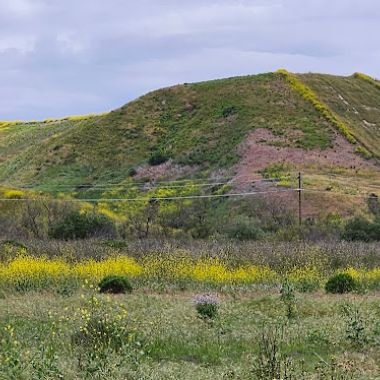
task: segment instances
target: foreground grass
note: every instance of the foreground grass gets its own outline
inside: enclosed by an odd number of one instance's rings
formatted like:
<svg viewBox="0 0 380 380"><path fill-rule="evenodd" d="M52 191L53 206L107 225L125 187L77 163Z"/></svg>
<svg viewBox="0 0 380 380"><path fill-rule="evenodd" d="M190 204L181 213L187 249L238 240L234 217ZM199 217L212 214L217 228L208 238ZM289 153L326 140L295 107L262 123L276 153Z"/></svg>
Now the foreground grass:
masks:
<svg viewBox="0 0 380 380"><path fill-rule="evenodd" d="M375 245L342 244L321 246L305 245L243 245L225 249L200 245L191 252L177 248L159 253L155 250L141 251L133 245L124 252L106 249L88 252L91 242L59 245L52 250L53 246L26 248L21 245L5 244L1 250L0 279L0 379L127 379L131 380L150 379L298 379L380 379L380 306L379 301L380 279L379 247ZM134 289L132 294L112 296L99 294L97 288L99 280L108 274L128 275ZM324 286L329 277L336 272L349 272L359 284L355 294L334 296L325 294ZM219 312L215 319L199 318L194 302L196 295L211 294L219 300Z"/></svg>
<svg viewBox="0 0 380 380"><path fill-rule="evenodd" d="M287 320L285 309L277 291L242 293L232 292L218 295L221 301L219 316L214 322L199 319L191 299L196 292L159 293L138 289L133 294L118 296L101 296L88 289L84 289L68 297L59 296L46 292L8 293L0 301L0 379L179 379L258 379L255 370L265 354L265 348L274 353L278 361L290 360L294 379L379 379L380 331L378 294L342 296L327 296L322 293L296 295L296 316ZM102 331L112 331L105 343L91 343L84 339L77 341L78 333L85 331L86 322L94 316L104 322ZM267 342L276 337L279 346L275 348ZM120 345L116 345L118 334L124 339ZM348 307L353 313L343 314Z"/></svg>

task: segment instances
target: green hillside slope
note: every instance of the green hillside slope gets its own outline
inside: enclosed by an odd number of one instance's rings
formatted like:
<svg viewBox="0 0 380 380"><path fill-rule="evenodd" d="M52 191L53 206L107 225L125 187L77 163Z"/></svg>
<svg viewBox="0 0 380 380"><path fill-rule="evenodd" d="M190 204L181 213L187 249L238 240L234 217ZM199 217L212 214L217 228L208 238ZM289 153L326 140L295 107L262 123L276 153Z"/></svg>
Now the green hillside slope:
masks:
<svg viewBox="0 0 380 380"><path fill-rule="evenodd" d="M249 135L257 131L266 130L270 135L269 139L263 138L254 140L255 146L269 146L281 155L289 155L279 161L291 164L291 153L310 152L329 152L336 148L336 138L340 132L323 112L298 91L279 72L260 75L225 79L200 83L180 85L152 92L116 110L104 115L40 122L0 124L0 183L10 187L29 185L42 188L53 188L58 184L66 184L76 188L79 184L119 183L137 172L136 182L150 178L167 180L194 177L208 177L214 173L234 176L239 170L239 165L244 159L244 144ZM376 86L358 77L339 77L315 74L297 75L318 97L353 133L358 140L355 148L363 146L374 156L380 157L380 91ZM169 160L154 171L150 170L149 159L151 164ZM303 163L294 161L293 169L300 169ZM366 171L373 172L376 165L373 161ZM271 157L268 167L274 164L272 150ZM261 167L252 176L263 172ZM334 165L332 161L325 166ZM358 156L358 160L366 161Z"/></svg>
<svg viewBox="0 0 380 380"><path fill-rule="evenodd" d="M303 82L315 91L323 102L345 122L353 132L358 141L362 143L369 150L378 157L380 157L380 88L375 81L372 83L356 75L349 77L341 77L328 75L314 74L300 75Z"/></svg>

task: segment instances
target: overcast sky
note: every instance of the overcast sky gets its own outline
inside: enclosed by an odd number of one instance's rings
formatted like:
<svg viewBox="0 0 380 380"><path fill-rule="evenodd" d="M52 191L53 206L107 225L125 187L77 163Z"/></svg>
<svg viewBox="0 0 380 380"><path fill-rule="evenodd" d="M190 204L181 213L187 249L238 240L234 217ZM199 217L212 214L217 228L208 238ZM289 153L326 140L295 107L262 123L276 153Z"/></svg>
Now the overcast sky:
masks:
<svg viewBox="0 0 380 380"><path fill-rule="evenodd" d="M173 84L272 71L282 67L298 72L321 72L348 75L358 70L380 78L380 0L137 0L0 0L0 119L37 119L106 111L118 107L148 91Z"/></svg>

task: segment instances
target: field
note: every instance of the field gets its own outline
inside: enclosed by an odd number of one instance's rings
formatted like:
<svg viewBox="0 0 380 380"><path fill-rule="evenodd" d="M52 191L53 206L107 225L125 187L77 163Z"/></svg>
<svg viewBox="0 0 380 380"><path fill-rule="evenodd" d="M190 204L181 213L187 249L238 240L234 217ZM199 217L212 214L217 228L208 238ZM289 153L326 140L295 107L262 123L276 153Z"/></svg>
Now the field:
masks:
<svg viewBox="0 0 380 380"><path fill-rule="evenodd" d="M1 310L0 318L2 343L0 376L4 379L105 379L178 379L179 373L183 379L273 379L273 377L257 375L262 365L264 374L269 364L264 361L271 359L285 367L285 363L289 364L288 370L293 373L292 379L380 379L379 368L380 351L378 344L380 332L378 294L347 296L327 296L322 293L297 294L297 315L289 320L277 291L257 291L246 293L221 293L219 317L211 323L198 318L192 299L195 293L186 291L182 292L165 293L137 290L132 295L107 297L96 295L96 306L90 306L91 293L86 291L67 297L35 292L9 296L0 300ZM86 323L86 310L105 324L98 326L101 332L106 331L105 343L95 346L92 341L75 341L74 337ZM124 333L129 337L118 347L119 335Z"/></svg>
<svg viewBox="0 0 380 380"><path fill-rule="evenodd" d="M380 339L379 299L380 283L380 248L378 244L334 243L320 245L295 243L196 244L183 250L168 245L156 251L152 246L108 247L93 241L44 245L43 254L40 242L30 242L24 247L8 241L2 245L2 264L0 270L0 379L177 379L180 372L182 379L379 379ZM98 293L99 280L108 274L127 275L133 287L132 293L114 295ZM356 287L350 294L326 294L325 284L335 273L349 273L355 280ZM215 314L202 314L197 307L204 297L217 308Z"/></svg>

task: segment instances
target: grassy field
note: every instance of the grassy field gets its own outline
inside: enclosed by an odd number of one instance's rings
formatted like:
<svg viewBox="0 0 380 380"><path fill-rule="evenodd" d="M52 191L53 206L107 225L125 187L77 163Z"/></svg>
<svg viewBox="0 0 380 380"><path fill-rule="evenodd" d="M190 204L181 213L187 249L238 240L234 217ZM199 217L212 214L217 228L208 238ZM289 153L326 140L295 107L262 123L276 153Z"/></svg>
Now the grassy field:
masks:
<svg viewBox="0 0 380 380"><path fill-rule="evenodd" d="M380 379L379 361L380 357L379 340L380 334L378 294L342 296L328 296L321 292L309 294L296 293L296 311L291 318L287 318L287 310L277 290L267 290L244 292L214 292L219 300L219 315L211 321L199 318L192 300L197 291L155 292L137 288L132 294L118 296L105 296L86 289L69 296L58 296L47 292L9 293L0 300L0 379L179 379L258 379ZM281 368L281 374L274 376L273 368Z"/></svg>
<svg viewBox="0 0 380 380"><path fill-rule="evenodd" d="M258 379L262 380L299 379L343 380L350 379L380 379L380 307L379 303L380 279L380 246L376 244L334 243L317 245L300 243L248 243L233 245L198 242L187 248L134 245L117 248L91 242L28 242L28 248L7 241L1 246L0 285L0 379L179 379ZM121 275L129 277L133 293L114 295L99 293L98 282L107 275ZM345 294L330 294L325 291L326 282L336 273L348 273L355 281L353 292ZM202 314L196 306L205 298L215 306L215 314Z"/></svg>

